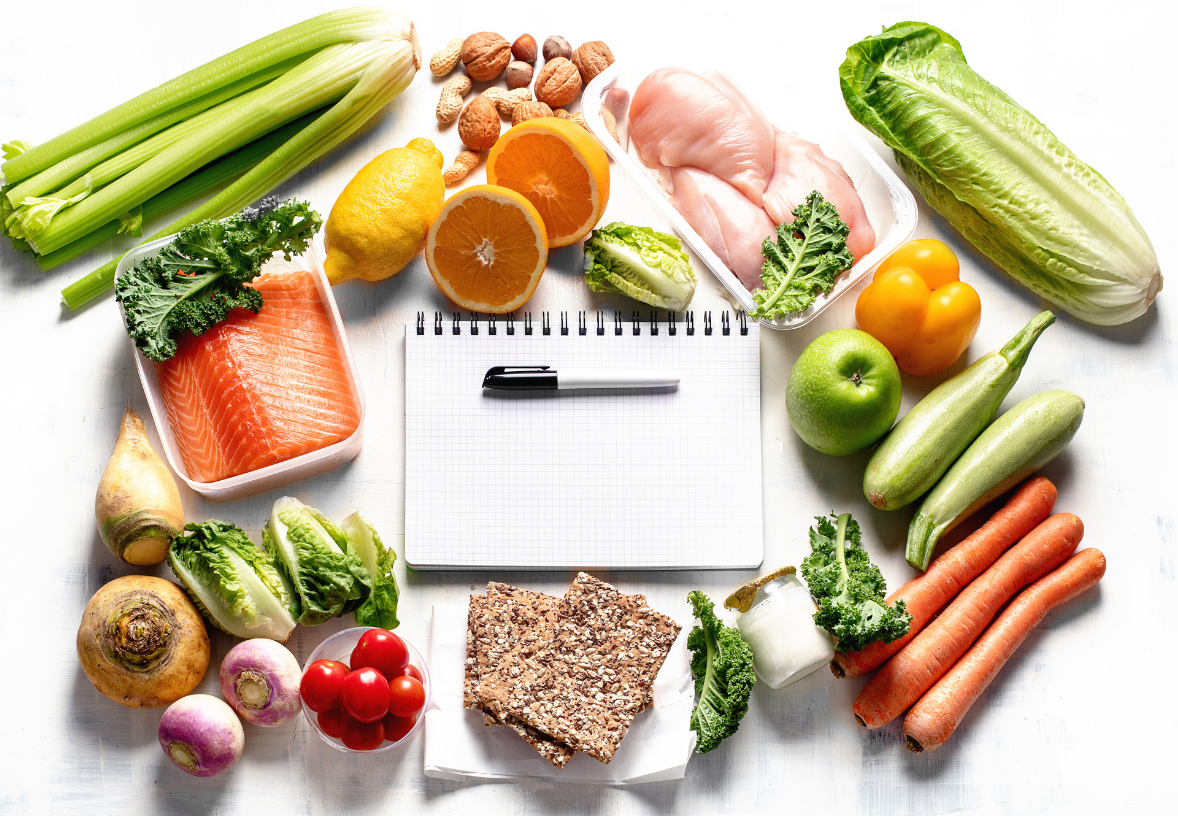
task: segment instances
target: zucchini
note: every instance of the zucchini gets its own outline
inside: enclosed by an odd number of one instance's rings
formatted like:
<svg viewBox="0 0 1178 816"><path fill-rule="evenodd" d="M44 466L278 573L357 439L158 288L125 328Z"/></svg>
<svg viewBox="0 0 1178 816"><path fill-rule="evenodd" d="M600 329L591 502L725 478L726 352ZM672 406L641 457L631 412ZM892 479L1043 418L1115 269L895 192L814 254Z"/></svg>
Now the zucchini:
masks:
<svg viewBox="0 0 1178 816"><path fill-rule="evenodd" d="M929 490L987 425L1019 377L1032 348L1043 331L1056 320L1051 311L1043 311L1035 317L1000 350L989 352L963 371L941 384L909 411L884 439L871 458L864 473L863 490L868 501L878 509L894 510L910 504Z"/></svg>
<svg viewBox="0 0 1178 816"><path fill-rule="evenodd" d="M1074 393L1062 390L1041 392L1019 403L1004 414L980 435L927 496L910 524L906 548L906 560L923 572L940 537L984 505L1007 491L1054 458L1068 445L1081 424L1084 408L1084 401Z"/></svg>

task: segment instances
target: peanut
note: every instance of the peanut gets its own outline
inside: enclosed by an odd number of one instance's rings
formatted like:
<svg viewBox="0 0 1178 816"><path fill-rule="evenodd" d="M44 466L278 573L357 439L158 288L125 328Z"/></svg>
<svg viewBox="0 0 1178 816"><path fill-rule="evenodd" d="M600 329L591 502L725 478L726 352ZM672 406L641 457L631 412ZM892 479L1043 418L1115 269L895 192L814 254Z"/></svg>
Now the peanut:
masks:
<svg viewBox="0 0 1178 816"><path fill-rule="evenodd" d="M465 74L458 74L444 82L436 110L436 117L440 124L449 124L457 119L463 107L463 98L470 90L472 86L471 79Z"/></svg>
<svg viewBox="0 0 1178 816"><path fill-rule="evenodd" d="M489 87L482 95L488 98L494 104L499 115L505 118L510 118L518 105L524 102L528 102L532 100L531 92L526 88L519 88L509 91L496 87Z"/></svg>
<svg viewBox="0 0 1178 816"><path fill-rule="evenodd" d="M432 74L436 76L444 76L450 73L457 65L460 59L462 45L465 38L457 38L450 41L447 46L434 54L431 58L429 66Z"/></svg>
<svg viewBox="0 0 1178 816"><path fill-rule="evenodd" d="M443 173L444 182L447 187L455 185L467 176L478 164L480 157L479 152L464 150L457 154L452 164Z"/></svg>

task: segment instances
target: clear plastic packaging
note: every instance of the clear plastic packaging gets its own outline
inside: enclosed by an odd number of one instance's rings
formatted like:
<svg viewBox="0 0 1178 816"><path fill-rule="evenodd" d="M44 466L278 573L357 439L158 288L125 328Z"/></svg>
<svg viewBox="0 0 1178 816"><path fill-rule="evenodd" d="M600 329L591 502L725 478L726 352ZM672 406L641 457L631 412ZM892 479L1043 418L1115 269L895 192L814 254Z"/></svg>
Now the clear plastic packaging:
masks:
<svg viewBox="0 0 1178 816"><path fill-rule="evenodd" d="M341 739L327 735L320 727L316 713L307 707L300 697L305 717L310 725L320 737L332 747L345 753L372 754L383 752L394 748L406 742L420 729L425 718L424 713L429 707L431 691L431 683L428 668L422 654L407 640L402 637L409 655L409 663L421 672L425 694L425 701L412 728L397 742L386 742L378 748L368 751L356 751L345 746ZM362 635L372 627L356 627L339 632L323 641L311 654L303 668L304 672L315 661L321 659L335 660L350 666L352 652Z"/></svg>
<svg viewBox="0 0 1178 816"><path fill-rule="evenodd" d="M320 296L327 310L335 339L344 359L350 383L359 408L360 420L356 430L345 440L306 454L253 471L213 482L193 480L188 473L178 447L160 389L155 364L135 348L136 366L167 461L174 472L194 491L212 501L227 501L279 487L332 469L354 458L362 447L365 412L364 397L355 363L347 339L344 325L323 268L318 242L314 242L305 254L286 261L280 254L263 266L263 272L280 272L284 269L313 272ZM123 275L140 259L154 253L173 239L166 237L133 249L122 258L116 270L116 277Z"/></svg>
<svg viewBox="0 0 1178 816"><path fill-rule="evenodd" d="M814 304L803 312L772 320L759 320L761 325L774 329L795 329L804 326L864 277L913 234L917 220L917 207L912 194L885 162L851 128L853 122L847 117L844 124L816 121L802 109L787 124L803 138L816 142L828 156L840 162L853 181L877 237L876 247L840 277L829 294L818 296ZM585 90L581 108L587 123L616 164L622 168L654 203L686 244L725 287L740 308L749 313L755 306L752 295L679 213L655 179L655 174L640 161L628 138L628 109L634 91L643 78L660 66L643 67L617 62L598 75ZM605 117L606 111L615 118L618 141L610 134Z"/></svg>

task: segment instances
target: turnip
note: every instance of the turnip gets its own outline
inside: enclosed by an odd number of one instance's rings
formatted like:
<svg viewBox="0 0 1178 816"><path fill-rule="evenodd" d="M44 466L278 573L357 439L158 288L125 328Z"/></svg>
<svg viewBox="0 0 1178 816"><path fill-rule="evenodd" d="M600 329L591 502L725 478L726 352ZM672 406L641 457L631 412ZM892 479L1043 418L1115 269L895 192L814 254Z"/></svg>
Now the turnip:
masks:
<svg viewBox="0 0 1178 816"><path fill-rule="evenodd" d="M85 608L76 641L78 656L85 674L99 691L116 702L129 707L150 708L169 704L189 693L199 684L208 666L210 643L199 612L181 589L170 581L150 576L130 575L110 581L96 592Z"/></svg>
<svg viewBox="0 0 1178 816"><path fill-rule="evenodd" d="M266 638L255 638L238 644L229 651L221 664L220 673L221 689L226 701L243 719L252 724L262 726L279 726L294 718L301 710L299 692L301 669L293 654L281 644Z"/></svg>
<svg viewBox="0 0 1178 816"><path fill-rule="evenodd" d="M200 777L215 776L233 767L241 756L244 746L244 731L236 714L226 703L210 695L194 694L178 700L167 709L160 720L158 735L161 746L169 757L179 768L192 775Z"/></svg>
<svg viewBox="0 0 1178 816"><path fill-rule="evenodd" d="M184 525L184 512L177 486L171 474L152 448L146 436L143 422L134 411L127 409L124 414L115 447L102 475L95 500L95 514L101 538L111 552L120 559L135 565L160 564L164 559L171 539L180 533Z"/></svg>

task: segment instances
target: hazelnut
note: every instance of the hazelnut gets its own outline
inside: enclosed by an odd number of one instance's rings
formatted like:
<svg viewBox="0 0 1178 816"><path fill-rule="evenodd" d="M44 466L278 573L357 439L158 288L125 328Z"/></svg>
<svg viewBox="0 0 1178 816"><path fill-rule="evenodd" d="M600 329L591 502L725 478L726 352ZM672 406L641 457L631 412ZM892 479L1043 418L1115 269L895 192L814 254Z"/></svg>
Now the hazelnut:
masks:
<svg viewBox="0 0 1178 816"><path fill-rule="evenodd" d="M554 108L563 106L575 100L581 91L582 84L579 71L571 61L563 57L556 57L545 64L536 79L535 88L536 99Z"/></svg>
<svg viewBox="0 0 1178 816"><path fill-rule="evenodd" d="M500 134L500 121L498 112L493 102L485 96L480 95L467 104L460 115L458 123L458 133L463 143L474 152L487 150L494 145Z"/></svg>
<svg viewBox="0 0 1178 816"><path fill-rule="evenodd" d="M609 47L603 41L590 41L579 46L573 54L571 60L578 70L583 84L587 85L606 68L614 63L615 59Z"/></svg>
<svg viewBox="0 0 1178 816"><path fill-rule="evenodd" d="M510 45L506 39L494 32L480 32L466 37L461 49L461 60L467 73L473 80L480 81L493 80L503 73L510 59Z"/></svg>
<svg viewBox="0 0 1178 816"><path fill-rule="evenodd" d="M535 118L544 117L551 117L555 114L550 107L542 102L530 101L523 102L516 106L512 114L512 126L517 125L524 121Z"/></svg>
<svg viewBox="0 0 1178 816"><path fill-rule="evenodd" d="M507 67L505 74L507 85L510 89L525 88L531 83L533 75L533 67L528 62L517 60L510 63Z"/></svg>
<svg viewBox="0 0 1178 816"><path fill-rule="evenodd" d="M511 52L514 59L529 63L536 62L538 51L536 40L529 34L523 34L511 45Z"/></svg>
<svg viewBox="0 0 1178 816"><path fill-rule="evenodd" d="M547 38L544 43L542 51L545 60L551 60L558 57L571 58L572 52L571 46L565 38L555 35Z"/></svg>

